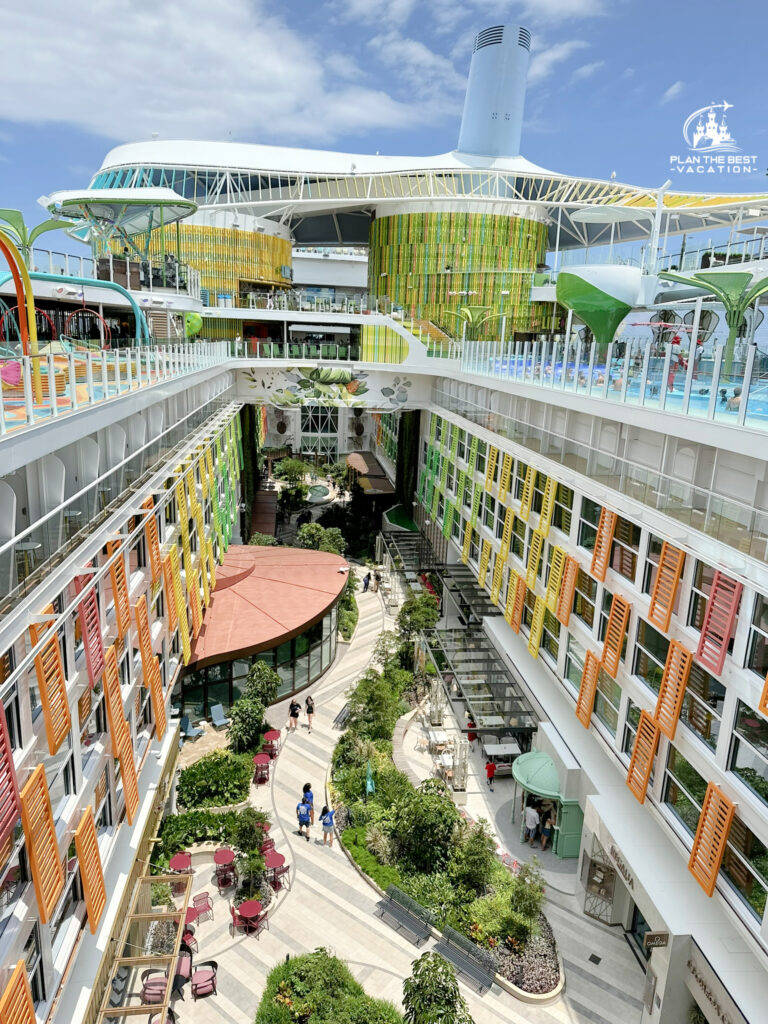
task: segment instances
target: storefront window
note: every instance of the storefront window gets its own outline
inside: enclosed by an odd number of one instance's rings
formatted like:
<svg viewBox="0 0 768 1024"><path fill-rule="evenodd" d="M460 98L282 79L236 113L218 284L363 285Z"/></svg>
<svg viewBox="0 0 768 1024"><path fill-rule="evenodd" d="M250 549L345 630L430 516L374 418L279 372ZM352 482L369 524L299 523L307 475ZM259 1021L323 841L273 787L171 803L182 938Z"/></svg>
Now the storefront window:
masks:
<svg viewBox="0 0 768 1024"><path fill-rule="evenodd" d="M596 716L609 730L615 736L617 731L619 707L621 698L621 688L601 667L598 676L598 683L595 698L594 712Z"/></svg>
<svg viewBox="0 0 768 1024"><path fill-rule="evenodd" d="M573 613L591 630L594 624L595 606L597 590L597 582L586 572L580 568L577 574L576 587L574 595Z"/></svg>
<svg viewBox="0 0 768 1024"><path fill-rule="evenodd" d="M695 835L707 786L707 782L689 763L676 748L671 746L668 759L663 799L691 835Z"/></svg>
<svg viewBox="0 0 768 1024"><path fill-rule="evenodd" d="M654 692L658 693L669 646L669 640L643 619L638 619L636 651L635 655L634 674L643 680Z"/></svg>
<svg viewBox="0 0 768 1024"><path fill-rule="evenodd" d="M764 803L768 804L768 722L756 713L746 704L739 700L729 767Z"/></svg>

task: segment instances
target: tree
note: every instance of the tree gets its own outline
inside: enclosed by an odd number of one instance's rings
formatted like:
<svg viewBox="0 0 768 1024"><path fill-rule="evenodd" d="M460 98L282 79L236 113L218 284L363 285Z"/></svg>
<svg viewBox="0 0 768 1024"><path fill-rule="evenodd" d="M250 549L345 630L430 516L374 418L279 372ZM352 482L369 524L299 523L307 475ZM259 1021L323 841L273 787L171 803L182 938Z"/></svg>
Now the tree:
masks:
<svg viewBox="0 0 768 1024"><path fill-rule="evenodd" d="M420 631L433 628L436 624L440 616L437 600L427 591L407 599L398 613L397 622L398 629L402 643L407 645L411 643Z"/></svg>
<svg viewBox="0 0 768 1024"><path fill-rule="evenodd" d="M470 827L465 827L451 859L448 870L451 880L456 884L472 890L476 893L482 893L491 882L495 861L495 842L490 832L487 822L482 819Z"/></svg>
<svg viewBox="0 0 768 1024"><path fill-rule="evenodd" d="M302 525L296 533L296 546L303 548L325 551L342 555L345 549L346 545L343 535L339 529L335 527L326 528L315 522Z"/></svg>
<svg viewBox="0 0 768 1024"><path fill-rule="evenodd" d="M244 854L258 852L264 840L264 832L261 825L268 820L267 815L255 808L249 806L240 811L237 815L231 831L231 840L237 850Z"/></svg>
<svg viewBox="0 0 768 1024"><path fill-rule="evenodd" d="M327 477L329 477L339 490L347 490L350 473L349 467L345 461L337 461L339 462L327 464L322 467Z"/></svg>
<svg viewBox="0 0 768 1024"><path fill-rule="evenodd" d="M540 915L545 896L544 880L538 860L535 856L531 861L521 865L515 879L515 883L511 899L512 909L529 921L531 930L533 930Z"/></svg>
<svg viewBox="0 0 768 1024"><path fill-rule="evenodd" d="M276 538L271 535L258 532L252 533L248 542L252 546L277 546L278 543Z"/></svg>
<svg viewBox="0 0 768 1024"><path fill-rule="evenodd" d="M384 669L398 659L401 643L399 636L394 630L388 630L380 633L373 650L372 661L381 668Z"/></svg>
<svg viewBox="0 0 768 1024"><path fill-rule="evenodd" d="M405 1019L408 1024L473 1024L466 1002L460 993L454 969L443 957L436 953L427 952L412 963L412 974L403 983Z"/></svg>
<svg viewBox="0 0 768 1024"><path fill-rule="evenodd" d="M263 703L255 698L244 697L235 702L230 709L230 716L229 741L231 749L235 752L244 752L255 748L258 743L264 718L265 710Z"/></svg>
<svg viewBox="0 0 768 1024"><path fill-rule="evenodd" d="M400 712L400 698L388 681L375 670L371 669L362 676L349 698L350 718L350 726L354 724L358 731L373 739L389 739Z"/></svg>
<svg viewBox="0 0 768 1024"><path fill-rule="evenodd" d="M346 542L340 529L333 527L325 528L325 534L320 543L319 550L334 553L339 555L343 555L346 548Z"/></svg>
<svg viewBox="0 0 768 1024"><path fill-rule="evenodd" d="M65 219L52 219L44 221L30 229L26 225L21 211L10 209L0 209L0 226L9 236L21 253L26 265L30 267L33 246L36 240L41 234L53 230L63 230L71 226L72 222Z"/></svg>
<svg viewBox="0 0 768 1024"><path fill-rule="evenodd" d="M276 700L281 679L278 673L265 662L261 660L256 660L249 671L245 685L244 696L250 699L257 699L265 709Z"/></svg>
<svg viewBox="0 0 768 1024"><path fill-rule="evenodd" d="M417 872L429 873L442 869L448 860L456 827L460 818L457 810L443 783L435 779L428 779L416 790L396 803L393 812L393 836L398 846L400 855Z"/></svg>
<svg viewBox="0 0 768 1024"><path fill-rule="evenodd" d="M306 465L301 459L285 458L275 464L273 470L273 474L276 479L285 480L290 487L295 487L302 483L307 471Z"/></svg>

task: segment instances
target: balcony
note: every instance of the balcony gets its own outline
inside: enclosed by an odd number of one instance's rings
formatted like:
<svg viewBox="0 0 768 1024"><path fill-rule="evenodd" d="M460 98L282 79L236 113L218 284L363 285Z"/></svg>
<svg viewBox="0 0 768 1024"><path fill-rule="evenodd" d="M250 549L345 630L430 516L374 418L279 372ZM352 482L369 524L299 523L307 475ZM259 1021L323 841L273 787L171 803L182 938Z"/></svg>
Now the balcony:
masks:
<svg viewBox="0 0 768 1024"><path fill-rule="evenodd" d="M160 296L183 295L196 300L200 299L200 273L186 264L181 263L171 254L141 258L137 255L125 256L110 254L95 259L89 256L79 256L46 249L33 248L30 270L55 276L107 281L117 284L132 292L149 292Z"/></svg>

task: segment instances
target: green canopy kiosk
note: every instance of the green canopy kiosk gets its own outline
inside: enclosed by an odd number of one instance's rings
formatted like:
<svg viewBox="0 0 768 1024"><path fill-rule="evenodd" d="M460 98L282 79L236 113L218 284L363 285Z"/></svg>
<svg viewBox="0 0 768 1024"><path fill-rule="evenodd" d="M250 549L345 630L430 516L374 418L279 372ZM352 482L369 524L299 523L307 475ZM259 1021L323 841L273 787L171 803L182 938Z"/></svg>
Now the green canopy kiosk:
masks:
<svg viewBox="0 0 768 1024"><path fill-rule="evenodd" d="M557 768L552 758L544 752L532 751L521 755L514 760L512 770L515 786L512 821L515 822L515 810L517 806L517 789L518 783L523 791L523 800L527 793L542 799L550 799L556 806L556 823L551 847L556 856L565 859L579 856L583 819L583 813L577 801L564 799L560 792L560 784Z"/></svg>

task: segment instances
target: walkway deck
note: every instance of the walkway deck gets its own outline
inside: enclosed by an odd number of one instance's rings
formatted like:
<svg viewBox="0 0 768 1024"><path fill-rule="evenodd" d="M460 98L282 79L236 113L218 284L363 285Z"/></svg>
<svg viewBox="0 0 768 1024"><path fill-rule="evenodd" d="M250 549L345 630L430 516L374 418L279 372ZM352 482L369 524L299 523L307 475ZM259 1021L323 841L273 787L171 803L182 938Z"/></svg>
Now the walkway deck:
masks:
<svg viewBox="0 0 768 1024"><path fill-rule="evenodd" d="M318 825L310 843L298 837L292 823L304 781L312 783L317 804L322 804L327 767L338 735L331 723L345 701L345 694L367 666L377 633L393 624L385 618L379 595L358 593L360 620L353 640L318 686L312 688L316 709L313 733L309 735L303 715L296 735L285 736L271 786L252 791L253 803L269 811L275 824L271 833L292 869L292 888L270 912L270 929L259 938L230 934L228 907L217 899L215 920L202 923L198 929L199 961L213 959L219 963L219 995L192 1002L190 992L182 1009L185 1024L252 1024L268 971L287 955L298 955L323 945L348 962L351 970L369 994L400 1004L403 979L410 974L412 961L435 943L431 940L419 950L374 915L378 895L356 871L336 841L332 849L324 848ZM563 908L547 908L553 924L561 935L572 930L575 940L562 950L569 961L566 996L550 1007L530 1007L495 989L481 998L462 986L476 1024L616 1024L632 1024L640 1019L640 1010L629 997L628 986L641 972L625 961L632 958L621 936L593 924L566 902ZM210 866L200 870L193 892L212 891ZM284 727L288 708L283 704L271 709L270 717L274 725ZM599 970L586 960L592 951L605 954ZM642 988L641 978L632 985L633 993Z"/></svg>

